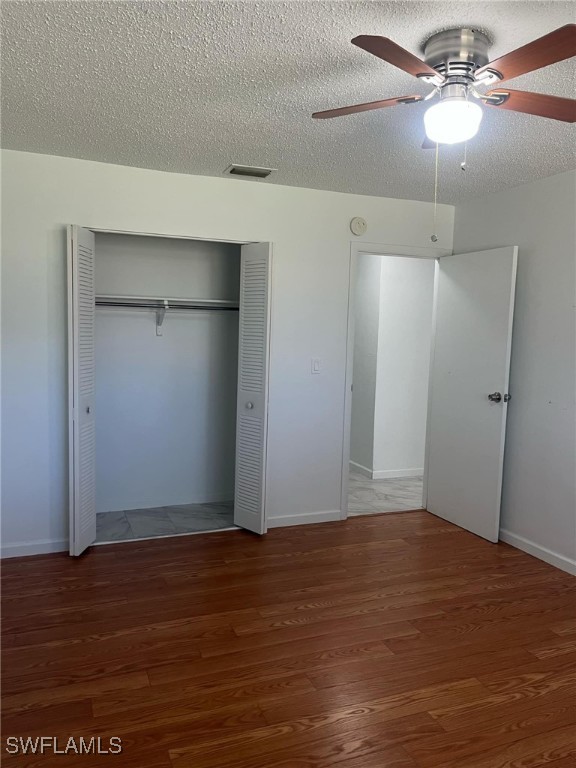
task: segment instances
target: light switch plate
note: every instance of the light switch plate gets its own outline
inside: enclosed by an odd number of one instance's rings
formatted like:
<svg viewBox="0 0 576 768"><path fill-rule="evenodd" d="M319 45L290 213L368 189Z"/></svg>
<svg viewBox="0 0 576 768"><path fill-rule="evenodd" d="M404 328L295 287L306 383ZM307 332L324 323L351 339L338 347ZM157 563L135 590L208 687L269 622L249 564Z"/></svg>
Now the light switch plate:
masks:
<svg viewBox="0 0 576 768"><path fill-rule="evenodd" d="M321 363L320 359L314 357L311 361L311 373L314 374L320 374L321 370Z"/></svg>

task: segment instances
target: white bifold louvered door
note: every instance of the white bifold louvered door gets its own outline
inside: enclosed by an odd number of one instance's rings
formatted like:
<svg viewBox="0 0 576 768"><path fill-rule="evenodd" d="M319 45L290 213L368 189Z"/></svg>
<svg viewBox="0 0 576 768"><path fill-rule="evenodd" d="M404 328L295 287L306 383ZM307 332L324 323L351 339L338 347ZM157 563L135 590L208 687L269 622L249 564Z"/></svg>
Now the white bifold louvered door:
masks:
<svg viewBox="0 0 576 768"><path fill-rule="evenodd" d="M269 243L255 243L242 246L240 288L238 385L234 523L239 526L259 534L266 533L266 511L265 507L269 355L270 333L270 307L271 247Z"/></svg>
<svg viewBox="0 0 576 768"><path fill-rule="evenodd" d="M95 237L92 231L71 225L68 229L68 356L69 378L69 429L70 555L79 555L96 539L95 466L95 415L94 411L95 387L94 333L95 321L95 281L94 277L95 255Z"/></svg>

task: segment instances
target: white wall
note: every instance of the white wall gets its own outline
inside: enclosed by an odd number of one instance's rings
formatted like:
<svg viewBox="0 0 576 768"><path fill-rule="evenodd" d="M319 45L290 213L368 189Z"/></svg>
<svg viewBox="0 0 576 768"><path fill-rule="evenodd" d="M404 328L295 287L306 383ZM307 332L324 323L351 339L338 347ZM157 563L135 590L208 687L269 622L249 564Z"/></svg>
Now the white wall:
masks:
<svg viewBox="0 0 576 768"><path fill-rule="evenodd" d="M382 257L374 255L359 255L356 268L354 315L353 384L350 437L350 459L355 469L372 472L374 457L374 420L380 303L380 278Z"/></svg>
<svg viewBox="0 0 576 768"><path fill-rule="evenodd" d="M238 328L238 314L229 312L167 312L160 337L156 335L154 311L99 308L96 313L96 504L98 512L233 499ZM239 286L240 246L222 243L104 234L96 234L96 293L165 297L237 299Z"/></svg>
<svg viewBox="0 0 576 768"><path fill-rule="evenodd" d="M236 244L180 239L96 233L96 293L179 298L219 298L234 301L239 297L240 246Z"/></svg>
<svg viewBox="0 0 576 768"><path fill-rule="evenodd" d="M3 213L3 450L3 545L7 555L67 547L67 465L65 224L72 223L90 227L190 236L199 238L273 242L272 330L267 501L269 524L275 525L340 517L344 413L348 290L351 234L348 221L359 214L369 222L365 242L430 249L432 204L293 188L240 180L188 176L31 153L4 151L2 155ZM439 207L439 248L452 247L453 207ZM311 375L310 358L322 359L322 375Z"/></svg>
<svg viewBox="0 0 576 768"><path fill-rule="evenodd" d="M374 476L378 478L418 475L423 473L426 431L435 263L431 260L388 256L382 258L380 281L380 310L375 400L374 457Z"/></svg>
<svg viewBox="0 0 576 768"><path fill-rule="evenodd" d="M355 296L355 324L350 456L352 467L374 478L415 476L423 473L426 426L435 260L411 258L400 256L360 254L357 261Z"/></svg>
<svg viewBox="0 0 576 768"><path fill-rule="evenodd" d="M575 214L576 206L576 172L570 171L457 207L454 252L474 251L508 245L519 245L519 255L510 383L512 399L509 405L502 510L502 538L576 574L576 495L575 491L576 443L576 371L575 273L576 251Z"/></svg>

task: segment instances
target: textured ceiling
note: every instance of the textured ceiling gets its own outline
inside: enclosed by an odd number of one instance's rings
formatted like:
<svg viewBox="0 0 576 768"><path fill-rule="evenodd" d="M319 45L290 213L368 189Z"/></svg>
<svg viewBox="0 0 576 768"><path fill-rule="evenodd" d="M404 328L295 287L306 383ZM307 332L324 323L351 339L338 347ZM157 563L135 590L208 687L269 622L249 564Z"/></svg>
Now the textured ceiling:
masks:
<svg viewBox="0 0 576 768"><path fill-rule="evenodd" d="M268 166L279 169L268 181L236 183L272 183L423 200L433 199L434 151L422 151L424 105L418 104L324 121L311 120L312 111L388 97L427 92L425 84L349 44L357 34L382 34L420 55L423 41L432 33L453 26L473 26L486 32L492 40L491 59L575 19L573 2L274 2L74 2L2 2L2 144L9 148L185 173L219 176L231 162ZM575 125L486 108L480 133L468 146L468 171L460 171L462 146L441 149L439 201L454 203L575 167ZM574 98L575 59L510 81L510 86Z"/></svg>

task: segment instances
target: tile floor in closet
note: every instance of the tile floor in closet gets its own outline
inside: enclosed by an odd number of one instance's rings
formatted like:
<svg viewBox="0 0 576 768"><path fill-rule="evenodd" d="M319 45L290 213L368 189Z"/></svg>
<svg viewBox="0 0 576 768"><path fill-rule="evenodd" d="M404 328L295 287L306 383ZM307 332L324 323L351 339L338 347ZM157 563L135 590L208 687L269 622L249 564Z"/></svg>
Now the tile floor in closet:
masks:
<svg viewBox="0 0 576 768"><path fill-rule="evenodd" d="M351 469L349 477L349 516L413 510L422 508L423 476L401 478L394 478L379 480L374 480Z"/></svg>
<svg viewBox="0 0 576 768"><path fill-rule="evenodd" d="M233 501L213 503L182 505L154 508L104 512L97 514L97 542L107 542L156 537L173 536L178 534L217 530L233 527Z"/></svg>

